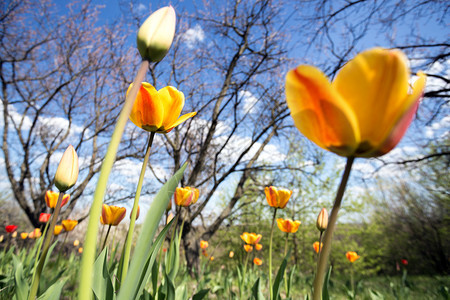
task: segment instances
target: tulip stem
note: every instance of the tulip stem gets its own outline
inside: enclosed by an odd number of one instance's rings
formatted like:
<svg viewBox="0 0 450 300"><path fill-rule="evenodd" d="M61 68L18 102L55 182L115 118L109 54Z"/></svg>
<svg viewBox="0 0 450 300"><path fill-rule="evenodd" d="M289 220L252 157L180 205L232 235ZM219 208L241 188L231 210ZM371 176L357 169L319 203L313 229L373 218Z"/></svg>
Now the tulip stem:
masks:
<svg viewBox="0 0 450 300"><path fill-rule="evenodd" d="M134 232L136 218L139 204L139 200L141 192L145 174L147 163L148 165L149 157L151 152L151 148L155 134L155 132L151 132L149 135L145 154L141 169L137 187L133 206L130 218L130 223L126 239L125 245L125 249L123 264L122 273L120 277L122 283L125 278L127 274L128 269L131 250L133 232Z"/></svg>
<svg viewBox="0 0 450 300"><path fill-rule="evenodd" d="M104 249L106 245L106 244L110 231L112 225L109 225L107 231L103 244L103 245L100 252L102 252Z"/></svg>
<svg viewBox="0 0 450 300"><path fill-rule="evenodd" d="M322 300L322 293L323 283L327 265L327 263L331 248L331 244L333 233L335 229L338 213L343 197L350 173L355 157L348 157L344 172L336 196L329 220L328 226L324 236L324 244L323 249L319 252L319 256L317 268L317 272L315 278L314 283L313 300ZM320 248L320 241L319 246Z"/></svg>
<svg viewBox="0 0 450 300"><path fill-rule="evenodd" d="M123 133L124 129L129 117L139 89L147 71L149 66L149 61L143 60L126 99L121 112L117 120L116 125L109 144L107 152L103 161L95 192L94 197L89 216L89 221L85 240L81 266L79 276L78 299L85 300L92 298L92 291L91 287L92 281L93 267L96 254L96 246L100 214L101 216L102 205L110 173L116 157L117 152Z"/></svg>
<svg viewBox="0 0 450 300"><path fill-rule="evenodd" d="M170 268L171 264L172 251L174 251L172 248L172 242L173 242L175 237L175 233L179 220L181 212L181 207L177 207L176 212L176 217L175 222L173 230L171 234L171 237L169 245L169 252L168 265L165 267L168 268ZM171 271L168 269L168 273L169 272Z"/></svg>
<svg viewBox="0 0 450 300"><path fill-rule="evenodd" d="M32 281L33 283L34 279L36 273L36 269L38 264L38 260L39 258L40 252L42 248L43 241L46 235L50 221L47 221L42 234L42 238L39 239L39 244L37 252L35 256L34 270L33 271Z"/></svg>
<svg viewBox="0 0 450 300"><path fill-rule="evenodd" d="M60 192L58 198L56 206L53 213L50 225L48 231L45 235L45 240L44 240L42 256L40 258L32 283L28 300L33 300L36 298L39 285L40 278L44 265L53 235L54 230L61 207L61 205L64 194L63 192Z"/></svg>
<svg viewBox="0 0 450 300"><path fill-rule="evenodd" d="M269 299L271 300L273 299L272 280L272 249L273 231L276 217L277 209L278 208L275 208L272 220L270 236L269 251L269 295L270 295Z"/></svg>
<svg viewBox="0 0 450 300"><path fill-rule="evenodd" d="M284 273L284 281L285 285L286 297L289 297L288 285L287 276L287 268L285 268ZM286 257L287 253L288 241L288 237L289 233L287 232L286 231L285 246L284 253L284 257Z"/></svg>

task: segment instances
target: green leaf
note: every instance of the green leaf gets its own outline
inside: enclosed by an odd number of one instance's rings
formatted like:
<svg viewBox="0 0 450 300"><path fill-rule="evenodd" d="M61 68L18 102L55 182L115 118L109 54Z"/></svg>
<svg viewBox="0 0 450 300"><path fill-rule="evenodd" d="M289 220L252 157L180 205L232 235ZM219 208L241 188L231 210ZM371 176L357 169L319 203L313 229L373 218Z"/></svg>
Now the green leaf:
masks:
<svg viewBox="0 0 450 300"><path fill-rule="evenodd" d="M291 288L295 271L296 267L296 265L294 265L289 275L288 286L287 293L286 297L289 297L290 296Z"/></svg>
<svg viewBox="0 0 450 300"><path fill-rule="evenodd" d="M203 289L201 290L193 296L192 300L200 300L204 298L209 292L210 289Z"/></svg>
<svg viewBox="0 0 450 300"><path fill-rule="evenodd" d="M97 299L115 299L114 289L111 281L111 277L108 270L107 253L107 248L105 248L100 254L94 263L92 289Z"/></svg>
<svg viewBox="0 0 450 300"><path fill-rule="evenodd" d="M283 260L281 264L274 282L272 287L273 295L274 299L278 299L279 297L281 282L282 284L284 272L286 268L287 264L287 262L290 256L291 250L289 250L286 256Z"/></svg>
<svg viewBox="0 0 450 300"><path fill-rule="evenodd" d="M13 258L15 273L14 279L15 283L15 295L17 299L18 300L26 300L28 296L29 291L29 287L27 283L24 278L23 271L23 267L22 262L15 256L17 255L13 255Z"/></svg>
<svg viewBox="0 0 450 300"><path fill-rule="evenodd" d="M66 282L67 279L63 279L61 280L60 280L51 285L38 299L39 300L58 300L60 299L60 295L63 287Z"/></svg>
<svg viewBox="0 0 450 300"><path fill-rule="evenodd" d="M328 300L330 299L329 294L328 288L329 284L329 282L332 270L332 266L330 266L328 271L325 277L324 284L322 290L322 300Z"/></svg>
<svg viewBox="0 0 450 300"><path fill-rule="evenodd" d="M179 267L180 257L179 249L180 245L178 237L178 233L176 233L174 239L171 241L168 259L168 263L166 259L166 270L167 274L173 283L178 272Z"/></svg>
<svg viewBox="0 0 450 300"><path fill-rule="evenodd" d="M167 183L163 186L155 197L150 207L141 230L133 256L130 265L130 270L121 287L118 297L119 300L125 300L130 299L130 295L138 295L141 277L146 273L148 266L146 262L151 253L153 240L160 221L165 211L178 183L181 179L188 164L184 164Z"/></svg>
<svg viewBox="0 0 450 300"><path fill-rule="evenodd" d="M160 263L154 263L152 267L151 274L152 285L153 291L153 295L156 296L157 287L158 281L159 271ZM161 251L160 249L159 251Z"/></svg>
<svg viewBox="0 0 450 300"><path fill-rule="evenodd" d="M175 300L175 288L173 283L170 278L169 278L167 274L165 276L166 297L166 300Z"/></svg>
<svg viewBox="0 0 450 300"><path fill-rule="evenodd" d="M187 300L188 298L187 293L187 289L185 284L178 286L175 291L175 300Z"/></svg>
<svg viewBox="0 0 450 300"><path fill-rule="evenodd" d="M259 277L253 286L252 289L252 296L253 296L255 300L263 300L265 299L261 290L260 278Z"/></svg>

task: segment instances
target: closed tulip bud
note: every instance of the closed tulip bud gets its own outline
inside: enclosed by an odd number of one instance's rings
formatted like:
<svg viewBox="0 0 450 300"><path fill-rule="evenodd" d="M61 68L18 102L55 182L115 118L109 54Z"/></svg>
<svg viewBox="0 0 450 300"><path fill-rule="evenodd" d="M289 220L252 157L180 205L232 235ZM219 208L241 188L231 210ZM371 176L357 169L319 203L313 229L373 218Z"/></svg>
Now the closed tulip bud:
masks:
<svg viewBox="0 0 450 300"><path fill-rule="evenodd" d="M124 207L120 207L111 205L111 206L104 204L103 203L101 219L100 220L102 224L107 225L116 226L122 221L126 214L126 208Z"/></svg>
<svg viewBox="0 0 450 300"><path fill-rule="evenodd" d="M175 34L176 18L175 10L171 6L161 8L150 15L144 22L139 29L137 36L137 47L142 58L151 62L158 62L164 58L171 46Z"/></svg>
<svg viewBox="0 0 450 300"><path fill-rule="evenodd" d="M43 223L47 223L48 222L50 217L51 217L51 214L49 213L41 213L39 217L39 222ZM56 202L55 205L56 207Z"/></svg>
<svg viewBox="0 0 450 300"><path fill-rule="evenodd" d="M64 153L60 162L57 169L55 176L55 185L60 192L65 192L75 184L77 180L79 171L78 158L75 150L71 144Z"/></svg>
<svg viewBox="0 0 450 300"><path fill-rule="evenodd" d="M313 247L316 253L319 253L323 247L323 243L318 244L320 243L317 241L313 243Z"/></svg>
<svg viewBox="0 0 450 300"><path fill-rule="evenodd" d="M13 232L11 236L13 237L11 238L16 238L17 236L17 231Z"/></svg>
<svg viewBox="0 0 450 300"><path fill-rule="evenodd" d="M265 193L267 201L270 206L275 208L279 208L284 209L287 204L293 192L289 190L271 186L265 188Z"/></svg>
<svg viewBox="0 0 450 300"><path fill-rule="evenodd" d="M24 241L28 236L28 233L24 232L21 233L21 237Z"/></svg>
<svg viewBox="0 0 450 300"><path fill-rule="evenodd" d="M353 251L348 251L346 254L347 259L352 263L358 259L359 258L361 257L355 252Z"/></svg>
<svg viewBox="0 0 450 300"><path fill-rule="evenodd" d="M186 207L196 203L199 197L199 190L196 188L187 187L183 188L181 187L177 187L174 194L174 198L176 205L184 207Z"/></svg>
<svg viewBox="0 0 450 300"><path fill-rule="evenodd" d="M169 224L170 222L174 217L173 213L169 213L168 217L167 215L167 220L166 224Z"/></svg>
<svg viewBox="0 0 450 300"><path fill-rule="evenodd" d="M322 232L326 230L327 229L328 221L328 214L326 209L324 208L323 207L319 214L317 219L316 226L318 229L318 230Z"/></svg>
<svg viewBox="0 0 450 300"><path fill-rule="evenodd" d="M138 220L138 219L140 215L140 208L139 204L137 210L136 219L134 220ZM132 211L130 213L130 218L131 220Z"/></svg>
<svg viewBox="0 0 450 300"><path fill-rule="evenodd" d="M4 235L0 235L0 243L3 242L4 238Z"/></svg>
<svg viewBox="0 0 450 300"><path fill-rule="evenodd" d="M57 201L59 196L59 192L54 192L49 190L49 191L46 192L45 197L45 201L48 207L51 208L55 208L57 204ZM68 194L64 194L62 199L61 206L62 207L67 204L70 199L70 195Z"/></svg>
<svg viewBox="0 0 450 300"><path fill-rule="evenodd" d="M83 253L83 249L81 246L79 249L78 247L78 251L80 254Z"/></svg>
<svg viewBox="0 0 450 300"><path fill-rule="evenodd" d="M255 265L259 266L262 265L262 260L258 258L255 257L253 261Z"/></svg>

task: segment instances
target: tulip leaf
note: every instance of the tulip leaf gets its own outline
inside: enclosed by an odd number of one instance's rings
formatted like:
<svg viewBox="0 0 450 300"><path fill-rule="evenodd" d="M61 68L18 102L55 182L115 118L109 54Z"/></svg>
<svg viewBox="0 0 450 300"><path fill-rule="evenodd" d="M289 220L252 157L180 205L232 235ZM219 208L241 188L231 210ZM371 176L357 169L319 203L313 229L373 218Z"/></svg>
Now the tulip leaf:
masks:
<svg viewBox="0 0 450 300"><path fill-rule="evenodd" d="M274 282L273 285L272 289L273 293L273 298L275 299L279 299L279 295L280 291L281 283L283 280L284 271L285 271L287 264L287 262L290 256L291 250L289 250L286 256L283 260L281 264Z"/></svg>
<svg viewBox="0 0 450 300"><path fill-rule="evenodd" d="M155 197L149 209L140 233L129 268L133 272L129 272L124 280L119 292L118 299L130 299L130 295L134 295L137 296L139 289L141 277L147 272L145 268L149 266L146 262L151 253L154 237L160 221L165 211L178 183L181 179L188 164L185 163L165 185L163 186Z"/></svg>
<svg viewBox="0 0 450 300"><path fill-rule="evenodd" d="M210 289L203 289L201 290L193 296L192 300L200 300L204 298L209 292Z"/></svg>
<svg viewBox="0 0 450 300"><path fill-rule="evenodd" d="M294 265L289 275L288 283L287 287L288 287L286 295L286 297L289 297L290 295L293 279L296 267L296 265Z"/></svg>
<svg viewBox="0 0 450 300"><path fill-rule="evenodd" d="M186 285L184 284L178 286L175 291L175 300L184 300L188 299L187 290Z"/></svg>
<svg viewBox="0 0 450 300"><path fill-rule="evenodd" d="M322 291L322 300L328 300L330 299L328 289L330 277L331 276L332 266L330 266L328 271L325 277L324 283Z"/></svg>
<svg viewBox="0 0 450 300"><path fill-rule="evenodd" d="M175 288L173 283L169 277L168 273L167 275L166 273L165 278L166 296L165 300L175 300Z"/></svg>
<svg viewBox="0 0 450 300"><path fill-rule="evenodd" d="M26 300L28 296L29 288L29 287L25 279L24 280L23 266L22 262L19 260L17 256L13 254L14 270L15 270L14 274L15 288L15 293L17 300Z"/></svg>
<svg viewBox="0 0 450 300"><path fill-rule="evenodd" d="M108 270L108 264L107 260L108 254L107 248L105 248L100 254L94 263L92 289L97 300L98 299L115 299L114 289L111 281L111 277Z"/></svg>
<svg viewBox="0 0 450 300"><path fill-rule="evenodd" d="M180 241L177 237L179 233L175 233L175 238L171 241L169 254L168 257L168 263L166 259L166 270L167 274L172 281L173 282L178 272L180 259L179 249L180 245Z"/></svg>
<svg viewBox="0 0 450 300"><path fill-rule="evenodd" d="M252 288L252 295L255 300L265 300L265 299L261 290L260 277L259 277L255 283Z"/></svg>
<svg viewBox="0 0 450 300"><path fill-rule="evenodd" d="M63 287L66 282L67 279L62 279L64 280L59 279L61 280L57 281L48 288L37 300L59 300L60 298L61 292Z"/></svg>

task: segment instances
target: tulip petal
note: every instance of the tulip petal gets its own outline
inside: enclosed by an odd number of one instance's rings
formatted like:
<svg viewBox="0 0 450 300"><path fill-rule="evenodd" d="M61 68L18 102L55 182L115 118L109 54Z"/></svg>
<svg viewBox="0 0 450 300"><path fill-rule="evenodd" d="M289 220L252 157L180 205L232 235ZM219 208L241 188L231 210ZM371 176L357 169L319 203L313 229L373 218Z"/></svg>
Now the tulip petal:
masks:
<svg viewBox="0 0 450 300"><path fill-rule="evenodd" d="M166 129L173 126L172 125L176 121L180 114L184 106L185 98L183 93L179 91L175 88L171 86L167 86L158 91L158 93L164 108L164 113L162 127Z"/></svg>
<svg viewBox="0 0 450 300"><path fill-rule="evenodd" d="M400 110L407 95L408 87L409 70L406 56L400 50L388 50L380 48L376 48L363 52L357 55L342 68L336 78L332 85L343 99L349 104L357 117L361 136L365 138L360 142L367 148L376 148L385 136L386 128L391 128L390 123L391 125Z"/></svg>
<svg viewBox="0 0 450 300"><path fill-rule="evenodd" d="M303 65L294 70L289 71L286 78L286 93L287 103L296 126L306 137L324 149L330 150L342 156L348 156L352 155L358 144L360 135L356 117L351 108L334 90L326 76L321 71L314 67Z"/></svg>
<svg viewBox="0 0 450 300"><path fill-rule="evenodd" d="M148 83L142 82L141 86L131 112L130 116L130 120L137 126L145 130L150 131L155 131L161 127L162 125L164 114L164 107L162 102L158 93L154 87ZM130 85L127 94L131 90L132 85Z"/></svg>
<svg viewBox="0 0 450 300"><path fill-rule="evenodd" d="M171 130L188 119L196 115L198 113L194 112L190 112L192 113L185 114L177 119L172 125L163 132L167 133L171 131Z"/></svg>
<svg viewBox="0 0 450 300"><path fill-rule="evenodd" d="M379 156L385 154L392 150L399 142L405 133L413 119L418 108L419 103L424 91L426 81L426 77L421 71L416 75L419 77L414 84L412 92L407 98L404 103L403 111L398 112L398 115L394 122L391 122L391 127L387 128L383 141L375 150L371 152L364 155L368 157Z"/></svg>

